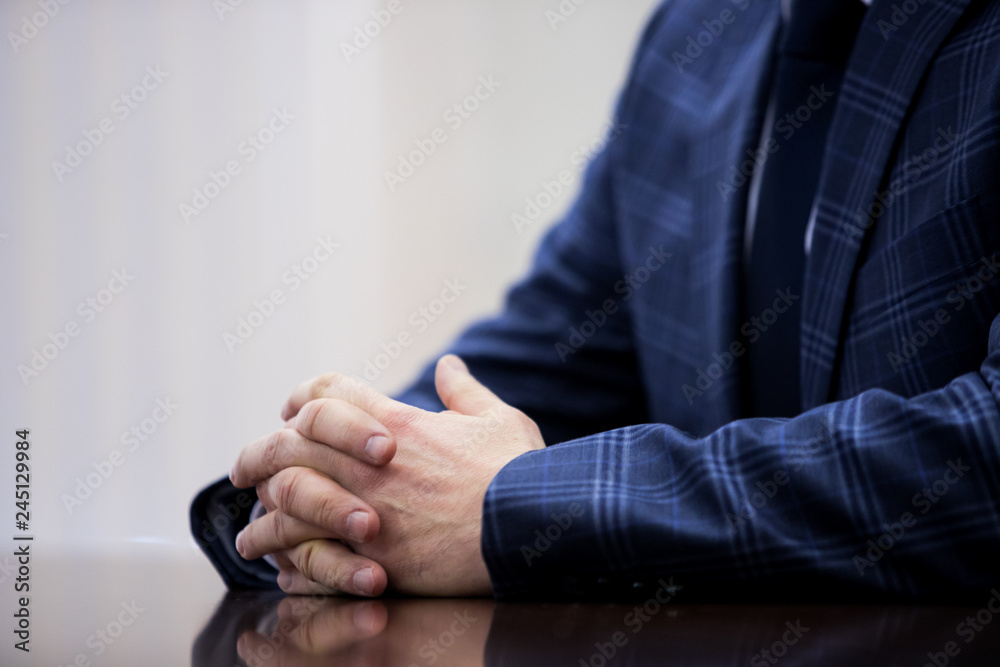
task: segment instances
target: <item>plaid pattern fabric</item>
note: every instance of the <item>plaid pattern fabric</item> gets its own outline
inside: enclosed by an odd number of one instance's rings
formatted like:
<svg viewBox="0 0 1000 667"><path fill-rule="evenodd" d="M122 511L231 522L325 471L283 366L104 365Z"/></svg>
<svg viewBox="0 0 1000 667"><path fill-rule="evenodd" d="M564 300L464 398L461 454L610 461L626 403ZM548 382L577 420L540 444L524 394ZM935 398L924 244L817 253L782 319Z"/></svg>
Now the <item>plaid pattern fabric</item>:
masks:
<svg viewBox="0 0 1000 667"><path fill-rule="evenodd" d="M774 38L780 21L778 0L675 0L660 6L645 32L615 114L624 131L590 165L579 201L544 238L529 276L511 290L501 315L472 327L448 350L462 356L483 384L536 420L551 447L516 458L492 481L484 505L482 547L499 598L650 595L672 577L687 597L929 598L985 594L1000 578L1000 228L997 224L1000 172L1000 3L990 0L876 0L862 25L842 89L828 101L806 100L798 118L773 120L777 146L794 139L795 122L806 123L810 103L838 104L823 160L802 295L777 292L773 310L742 314L739 298L749 177L756 171ZM789 420L747 418L740 400L741 352L767 333L767 323L790 312L801 316L802 414ZM430 368L399 399L438 410Z"/></svg>

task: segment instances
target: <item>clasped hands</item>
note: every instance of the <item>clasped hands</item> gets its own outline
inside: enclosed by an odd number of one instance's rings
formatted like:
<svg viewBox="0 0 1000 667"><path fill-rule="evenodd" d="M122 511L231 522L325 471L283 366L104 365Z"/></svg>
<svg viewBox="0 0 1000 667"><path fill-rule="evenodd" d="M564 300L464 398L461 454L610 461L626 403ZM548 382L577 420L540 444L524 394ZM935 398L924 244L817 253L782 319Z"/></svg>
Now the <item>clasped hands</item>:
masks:
<svg viewBox="0 0 1000 667"><path fill-rule="evenodd" d="M237 550L248 561L272 553L280 569L278 584L286 593L380 595L388 588L406 595L451 596L489 595L492 589L480 546L483 499L489 483L502 467L519 455L546 446L535 423L522 412L506 404L473 377L458 356L446 355L437 364L434 383L446 410L437 414L402 404L351 378L329 373L302 384L294 391L282 411L285 427L243 448L229 476L235 487L255 487L267 514L250 523L237 537Z"/></svg>

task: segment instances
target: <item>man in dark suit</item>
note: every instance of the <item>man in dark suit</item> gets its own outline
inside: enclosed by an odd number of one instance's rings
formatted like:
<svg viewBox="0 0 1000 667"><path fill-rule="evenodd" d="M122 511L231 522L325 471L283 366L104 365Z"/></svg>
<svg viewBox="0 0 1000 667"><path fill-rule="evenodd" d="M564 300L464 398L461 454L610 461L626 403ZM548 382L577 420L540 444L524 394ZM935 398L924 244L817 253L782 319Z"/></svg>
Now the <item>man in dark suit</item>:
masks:
<svg viewBox="0 0 1000 667"><path fill-rule="evenodd" d="M230 586L277 583L286 591L379 594L388 587L411 594L669 598L678 591L699 597L930 598L962 594L988 596L1000 563L1000 209L1000 2L987 0L775 0L672 0L659 7L645 32L616 112L623 132L590 164L579 201L543 241L530 274L512 290L499 317L473 326L396 402L348 378L328 374L299 387L284 408L286 428L244 448L231 475L197 497L191 517L196 536ZM245 527L256 489L264 514Z"/></svg>

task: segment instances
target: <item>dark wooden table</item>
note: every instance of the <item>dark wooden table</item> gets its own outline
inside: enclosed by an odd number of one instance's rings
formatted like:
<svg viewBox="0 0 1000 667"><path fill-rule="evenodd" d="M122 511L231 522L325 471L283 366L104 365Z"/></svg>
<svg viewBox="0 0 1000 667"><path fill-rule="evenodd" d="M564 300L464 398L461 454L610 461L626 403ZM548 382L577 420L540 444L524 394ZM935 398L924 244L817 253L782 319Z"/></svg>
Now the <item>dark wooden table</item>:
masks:
<svg viewBox="0 0 1000 667"><path fill-rule="evenodd" d="M605 665L828 665L847 666L1000 665L1000 617L987 609L991 593L985 592L980 606L930 606L693 604L684 602L684 590L666 605L654 601L607 604L499 604L483 599L391 599L372 601L331 598L288 598L279 593L227 593L208 564L196 555L165 557L154 550L141 549L116 559L81 557L32 563L31 654L14 651L11 630L6 630L0 665L145 665L154 667L190 664L201 666L386 665L417 666L484 665L601 667ZM9 580L1 583L9 627L12 589ZM1000 593L992 607L1000 610Z"/></svg>

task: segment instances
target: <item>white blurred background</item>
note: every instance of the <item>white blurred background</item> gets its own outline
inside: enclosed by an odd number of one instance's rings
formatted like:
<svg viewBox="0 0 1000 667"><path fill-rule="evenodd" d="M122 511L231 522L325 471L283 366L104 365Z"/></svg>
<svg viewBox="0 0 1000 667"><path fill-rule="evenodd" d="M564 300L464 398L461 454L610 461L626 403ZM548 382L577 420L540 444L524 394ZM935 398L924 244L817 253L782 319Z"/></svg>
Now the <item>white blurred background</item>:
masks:
<svg viewBox="0 0 1000 667"><path fill-rule="evenodd" d="M555 25L558 0L400 0L401 11L362 49L354 45L356 35L388 1L369 2L155 1L146 2L7 0L0 7L0 183L0 342L2 346L1 496L12 495L15 429L31 429L32 530L42 551L96 554L143 544L182 557L195 557L187 526L187 506L198 489L227 472L241 446L281 425L277 413L292 388L309 377L332 370L360 376L386 343L407 331L414 341L371 382L383 392L397 391L468 322L496 310L507 285L525 271L539 236L569 204L574 193L564 194L521 234L510 221L562 169L573 168L572 155L602 135L641 28L655 0L588 0ZM448 140L392 192L384 176L438 127ZM278 288L285 299L240 345L224 339L254 308ZM423 331L410 318L439 295L447 278L469 287ZM480 76L501 84L457 125L444 111L475 93ZM241 169L224 188L205 187L232 159ZM324 262L309 260L319 237L340 245ZM179 205L195 206L195 189L215 196L196 214L183 215ZM152 419L159 400L178 406L161 424ZM274 108L293 118L270 135ZM294 265L313 272L295 290ZM13 504L3 502L3 526L13 525ZM242 144L260 132L262 151Z"/></svg>

